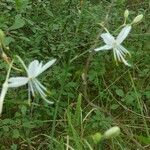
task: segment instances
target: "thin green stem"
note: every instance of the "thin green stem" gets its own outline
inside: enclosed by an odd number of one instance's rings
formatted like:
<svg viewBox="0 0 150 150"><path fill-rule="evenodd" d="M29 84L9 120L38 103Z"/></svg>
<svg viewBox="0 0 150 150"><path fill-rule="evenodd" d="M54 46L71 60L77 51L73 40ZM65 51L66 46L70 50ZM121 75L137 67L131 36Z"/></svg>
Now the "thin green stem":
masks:
<svg viewBox="0 0 150 150"><path fill-rule="evenodd" d="M138 97L138 93L135 86L133 79L130 72L129 73L129 74L133 88L135 92L138 103L141 113L144 125L145 125L146 132L148 137L150 136L147 124L146 120L144 116L143 108L140 98Z"/></svg>

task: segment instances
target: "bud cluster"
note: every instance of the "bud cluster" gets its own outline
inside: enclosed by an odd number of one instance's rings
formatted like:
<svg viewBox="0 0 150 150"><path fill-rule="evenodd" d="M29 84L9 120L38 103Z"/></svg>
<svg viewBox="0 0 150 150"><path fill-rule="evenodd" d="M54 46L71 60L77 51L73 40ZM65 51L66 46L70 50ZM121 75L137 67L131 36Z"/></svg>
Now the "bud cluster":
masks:
<svg viewBox="0 0 150 150"><path fill-rule="evenodd" d="M143 18L143 14L139 14L141 15L137 15L133 20L131 24L132 26L132 24L136 24L140 22L141 22L141 21ZM124 19L125 17L124 24L126 24L126 22L129 16L129 10L127 8L124 13Z"/></svg>

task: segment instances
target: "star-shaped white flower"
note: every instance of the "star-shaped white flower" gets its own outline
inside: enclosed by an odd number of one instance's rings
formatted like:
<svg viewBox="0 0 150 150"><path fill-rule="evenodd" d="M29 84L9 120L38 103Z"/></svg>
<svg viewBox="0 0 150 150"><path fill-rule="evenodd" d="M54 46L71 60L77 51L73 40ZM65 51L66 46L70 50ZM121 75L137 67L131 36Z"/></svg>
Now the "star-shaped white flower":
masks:
<svg viewBox="0 0 150 150"><path fill-rule="evenodd" d="M128 54L130 55L130 52L125 48L121 45L122 43L128 35L131 29L131 26L130 25L126 25L121 31L117 37L115 39L109 32L101 34L101 39L102 37L106 45L103 46L98 48L94 49L95 51L106 50L110 50L112 49L114 54L114 58L116 62L123 62L125 65L130 66L131 66L125 59L125 55Z"/></svg>
<svg viewBox="0 0 150 150"><path fill-rule="evenodd" d="M55 63L56 59L54 59L50 61L44 65L42 64L44 63L40 62L37 60L32 61L29 65L28 67L28 69L25 65L23 61L20 57L18 57L25 69L27 73L27 77L13 77L9 78L8 83L8 87L18 87L22 86L26 84L28 84L29 98L30 101L30 94L31 92L33 96L35 96L35 92L38 92L45 101L51 104L54 102L51 102L46 99L46 95L45 92L47 91L45 87L39 82L37 78L40 74L46 70L52 65Z"/></svg>

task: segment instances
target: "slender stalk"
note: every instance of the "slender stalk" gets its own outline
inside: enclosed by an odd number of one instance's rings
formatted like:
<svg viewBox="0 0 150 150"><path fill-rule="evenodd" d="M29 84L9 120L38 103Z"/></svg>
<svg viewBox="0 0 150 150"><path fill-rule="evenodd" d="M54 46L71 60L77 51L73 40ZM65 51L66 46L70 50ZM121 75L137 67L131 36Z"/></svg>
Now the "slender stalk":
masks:
<svg viewBox="0 0 150 150"><path fill-rule="evenodd" d="M129 74L133 88L135 92L138 103L141 113L144 125L145 125L146 132L148 137L150 136L147 124L146 120L144 116L143 108L140 98L138 97L138 93L135 86L133 79L129 71Z"/></svg>

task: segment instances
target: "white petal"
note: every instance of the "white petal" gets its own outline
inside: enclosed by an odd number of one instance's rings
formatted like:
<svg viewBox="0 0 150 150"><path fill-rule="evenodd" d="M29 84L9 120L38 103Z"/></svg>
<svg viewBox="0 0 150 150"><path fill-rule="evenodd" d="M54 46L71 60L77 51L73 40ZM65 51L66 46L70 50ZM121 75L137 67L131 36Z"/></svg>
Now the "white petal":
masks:
<svg viewBox="0 0 150 150"><path fill-rule="evenodd" d="M29 78L25 77L11 77L13 78L9 78L8 83L8 87L17 87L27 84L29 80Z"/></svg>
<svg viewBox="0 0 150 150"><path fill-rule="evenodd" d="M108 45L107 45L94 49L96 51L104 50L108 50L112 49L112 46Z"/></svg>
<svg viewBox="0 0 150 150"><path fill-rule="evenodd" d="M106 44L109 45L113 46L113 44L115 41L114 37L108 32L108 33L101 34L101 36Z"/></svg>
<svg viewBox="0 0 150 150"><path fill-rule="evenodd" d="M115 49L116 53L116 61L117 59L120 63L121 60L120 54L121 56L121 54L119 50Z"/></svg>
<svg viewBox="0 0 150 150"><path fill-rule="evenodd" d="M130 55L130 52L125 48L121 45L116 46L125 53Z"/></svg>
<svg viewBox="0 0 150 150"><path fill-rule="evenodd" d="M128 35L131 29L131 27L132 26L128 25L124 27L119 34L116 39L117 43L120 44L123 42Z"/></svg>
<svg viewBox="0 0 150 150"><path fill-rule="evenodd" d="M43 62L40 62L38 66L38 70L37 77L39 75L43 66Z"/></svg>
<svg viewBox="0 0 150 150"><path fill-rule="evenodd" d="M120 57L123 63L126 65L131 67L131 65L126 61L122 55L120 55Z"/></svg>
<svg viewBox="0 0 150 150"><path fill-rule="evenodd" d="M131 67L131 63L130 65L124 58L122 60L125 65Z"/></svg>
<svg viewBox="0 0 150 150"><path fill-rule="evenodd" d="M118 46L116 47L117 51L121 54L118 55L122 55L124 58L126 54L126 52L125 52Z"/></svg>
<svg viewBox="0 0 150 150"><path fill-rule="evenodd" d="M8 89L8 83L6 81L3 85L0 97L0 116L2 112L4 99Z"/></svg>
<svg viewBox="0 0 150 150"><path fill-rule="evenodd" d="M46 87L45 87L36 79L33 80L40 86L41 89L42 87L42 90L47 91Z"/></svg>
<svg viewBox="0 0 150 150"><path fill-rule="evenodd" d="M33 81L35 85L36 91L42 96L46 97L46 95L42 89L37 83L34 79Z"/></svg>
<svg viewBox="0 0 150 150"><path fill-rule="evenodd" d="M123 51L122 53L119 49L115 48L114 48L113 52L114 50L114 58L117 63L118 61L121 62L121 58L120 55L123 55L124 57Z"/></svg>
<svg viewBox="0 0 150 150"><path fill-rule="evenodd" d="M44 97L42 97L44 101L45 100L48 104L52 104L55 103L48 100Z"/></svg>
<svg viewBox="0 0 150 150"><path fill-rule="evenodd" d="M29 81L28 86L29 86L29 90L30 90L33 96L35 96L35 86L33 82L31 81Z"/></svg>
<svg viewBox="0 0 150 150"><path fill-rule="evenodd" d="M49 68L49 67L55 63L56 59L54 59L50 61L43 66L40 71L39 74L43 72Z"/></svg>
<svg viewBox="0 0 150 150"><path fill-rule="evenodd" d="M39 83L41 82L37 82L34 80L35 85L37 89L37 90L43 99L49 104L53 104L54 103L46 99L46 95L38 83ZM38 80L37 79L37 81L38 81Z"/></svg>
<svg viewBox="0 0 150 150"><path fill-rule="evenodd" d="M116 49L113 49L114 58L117 63L117 58Z"/></svg>
<svg viewBox="0 0 150 150"><path fill-rule="evenodd" d="M29 77L36 77L39 70L39 61L37 60L35 60L31 62L28 67L28 73Z"/></svg>
<svg viewBox="0 0 150 150"><path fill-rule="evenodd" d="M35 83L37 90L43 99L49 104L53 104L54 103L46 99L46 95L41 88L37 83L36 81ZM34 81L35 81L35 80L34 79Z"/></svg>

